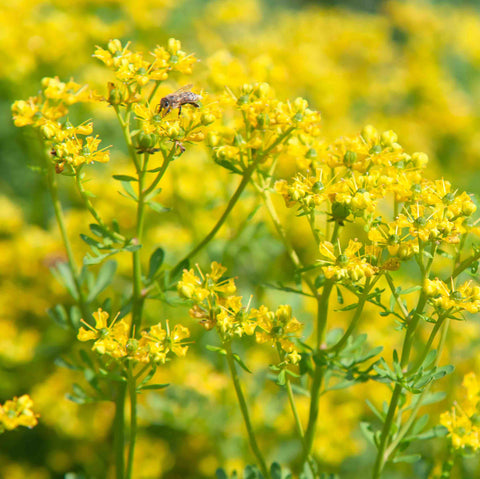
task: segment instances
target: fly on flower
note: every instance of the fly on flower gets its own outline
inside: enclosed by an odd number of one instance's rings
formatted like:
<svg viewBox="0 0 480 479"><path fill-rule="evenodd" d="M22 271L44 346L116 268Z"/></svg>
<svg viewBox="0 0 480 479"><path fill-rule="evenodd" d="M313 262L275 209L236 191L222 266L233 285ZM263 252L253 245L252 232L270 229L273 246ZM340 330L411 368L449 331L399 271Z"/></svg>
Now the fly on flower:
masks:
<svg viewBox="0 0 480 479"><path fill-rule="evenodd" d="M173 93L169 94L162 98L158 107L158 112L161 113L165 108L165 115L169 113L173 109L178 108L179 111L178 116L182 115L181 114L181 110L183 105L189 104L199 108L199 102L203 97L188 90L194 85L190 84L184 86Z"/></svg>

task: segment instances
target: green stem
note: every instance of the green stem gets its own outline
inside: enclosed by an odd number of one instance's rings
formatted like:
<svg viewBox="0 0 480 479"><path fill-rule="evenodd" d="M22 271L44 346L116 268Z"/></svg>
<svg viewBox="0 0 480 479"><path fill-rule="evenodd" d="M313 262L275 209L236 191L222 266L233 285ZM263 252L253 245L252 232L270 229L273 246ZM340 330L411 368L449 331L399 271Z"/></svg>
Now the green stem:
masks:
<svg viewBox="0 0 480 479"><path fill-rule="evenodd" d="M394 419L396 410L404 386L397 383L392 394L388 411L382 430L376 459L373 472L373 479L378 479L381 475L383 468L389 457L386 452L391 431L392 424ZM416 329L422 313L427 301L427 297L422 290L416 308L408 325L403 345L400 364L403 371L408 363ZM429 273L425 270L425 274Z"/></svg>
<svg viewBox="0 0 480 479"><path fill-rule="evenodd" d="M267 189L263 189L255 183L254 185L262 197L263 201L276 230L282 241L287 251L288 256L295 267L299 270L303 269L303 265L291 243L288 238L285 228L282 225L272 201L270 193ZM318 299L319 295L314 283L308 276L304 276L304 280L313 295Z"/></svg>
<svg viewBox="0 0 480 479"><path fill-rule="evenodd" d="M232 351L230 342L224 342L224 346L227 352L226 356L231 376L234 386L241 411L249 439L249 442L252 450L257 459L261 471L265 479L270 479L270 475L267 468L266 463L258 446L250 418L247 405L241 386Z"/></svg>
<svg viewBox="0 0 480 479"><path fill-rule="evenodd" d="M391 291L393 296L403 315L405 320L408 317L409 313L397 292L392 279L388 271L385 275L386 278Z"/></svg>
<svg viewBox="0 0 480 479"><path fill-rule="evenodd" d="M129 363L128 372L128 384L130 403L130 438L128 454L127 467L126 472L125 479L131 479L133 467L135 446L136 442L137 428L137 401L136 380L132 372L132 367Z"/></svg>
<svg viewBox="0 0 480 479"><path fill-rule="evenodd" d="M385 454L388 458L393 454L401 441L409 431L413 424L417 416L419 410L422 405L422 400L429 391L431 386L434 383L429 383L419 395L410 415L408 419L402 427L395 438L391 443L386 450ZM442 334L439 343L437 355L434 365L438 367L446 340L449 324L449 320L447 319L444 324Z"/></svg>
<svg viewBox="0 0 480 479"><path fill-rule="evenodd" d="M315 363L315 368L310 393L310 405L308 422L305 437L304 461L311 453L318 420L320 392L325 370L324 365ZM333 281L327 280L323 288L322 294L317 302L317 348L316 350L317 360L320 360L321 346L325 332L327 322L329 297L334 285Z"/></svg>
<svg viewBox="0 0 480 479"><path fill-rule="evenodd" d="M79 167L76 173L75 178L77 187L79 191L81 197L87 209L100 226L114 239L120 242L125 242L126 238L116 232L111 230L105 223L91 202L87 192L83 186L81 175L81 167Z"/></svg>
<svg viewBox="0 0 480 479"><path fill-rule="evenodd" d="M77 299L83 318L87 320L90 314L86 299L80 283L79 276L70 240L67 233L62 209L58 194L58 188L55 176L51 167L47 165L47 181L53 204L56 220L60 230L63 242L67 255L69 268L74 282L77 295Z"/></svg>
<svg viewBox="0 0 480 479"><path fill-rule="evenodd" d="M258 163L254 162L244 171L242 179L222 215L212 229L196 247L191 251L180 261L177 264L171 271L171 277L174 277L180 270L183 263L189 260L199 252L212 240L223 225L249 182Z"/></svg>
<svg viewBox="0 0 480 479"><path fill-rule="evenodd" d="M125 436L124 428L125 418L125 400L127 385L123 382L118 385L117 391L117 395L115 399L115 413L113 431L114 429L114 447L115 457L116 479L124 479L124 468L125 460L124 456Z"/></svg>
<svg viewBox="0 0 480 479"><path fill-rule="evenodd" d="M285 380L285 384L287 391L290 406L294 419L298 435L301 441L304 448L305 448L305 440L303 427L301 421L296 405L292 387L290 379L286 376ZM311 471L314 478L316 473L317 468L315 463L311 455L308 455L307 460ZM277 351L281 362L284 361L284 354L283 354L279 343L276 343Z"/></svg>
<svg viewBox="0 0 480 479"><path fill-rule="evenodd" d="M467 268L476 261L480 259L480 250L475 253L475 254L461 262L454 270L451 276L453 278L454 278L464 271Z"/></svg>
<svg viewBox="0 0 480 479"><path fill-rule="evenodd" d="M133 287L132 310L132 321L130 335L132 336L140 334L140 330L141 324L144 299L142 292L142 271L140 249L138 249L132 253L133 265ZM136 234L135 235L137 244L141 244L143 237L145 206L145 200L144 183L149 154L145 153L138 170L137 169L138 181L137 214Z"/></svg>
<svg viewBox="0 0 480 479"><path fill-rule="evenodd" d="M347 342L349 338L355 329L363 311L366 302L368 298L368 294L374 285L378 280L381 276L377 276L371 284L370 278L366 281L362 295L360 296L358 304L353 317L350 322L349 326L343 335L337 343L325 351L328 353L341 351Z"/></svg>
<svg viewBox="0 0 480 479"><path fill-rule="evenodd" d="M175 144L171 150L169 154L166 156L164 156L164 160L160 170L158 171L157 175L149 187L146 188L143 194L144 196L145 197L154 190L155 186L156 187L163 177L169 165L173 158L176 148Z"/></svg>

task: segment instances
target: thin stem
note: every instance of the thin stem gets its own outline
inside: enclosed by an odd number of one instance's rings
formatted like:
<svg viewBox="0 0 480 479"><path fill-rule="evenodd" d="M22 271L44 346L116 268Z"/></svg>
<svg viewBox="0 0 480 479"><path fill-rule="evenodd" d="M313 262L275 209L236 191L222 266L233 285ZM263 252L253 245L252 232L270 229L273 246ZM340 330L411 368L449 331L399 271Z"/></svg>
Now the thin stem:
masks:
<svg viewBox="0 0 480 479"><path fill-rule="evenodd" d="M353 317L350 322L349 326L343 335L336 344L326 350L327 353L341 351L351 335L355 329L363 311L366 302L368 298L368 295L374 285L378 280L380 276L377 276L371 284L369 277L366 282L362 295L360 296L358 304Z"/></svg>
<svg viewBox="0 0 480 479"><path fill-rule="evenodd" d="M401 441L409 431L413 424L417 416L419 410L422 405L422 400L429 391L431 386L434 383L429 383L419 395L410 415L408 419L402 427L395 438L386 450L386 456L389 457L394 452ZM434 366L438 367L446 340L449 327L449 320L447 319L443 324L443 328L437 351L437 356L435 360Z"/></svg>
<svg viewBox="0 0 480 479"><path fill-rule="evenodd" d="M51 196L57 223L59 227L64 246L67 254L69 268L74 282L77 295L77 300L83 317L87 319L90 314L86 299L80 283L79 276L70 240L67 233L61 203L58 194L58 188L55 176L51 167L48 167L47 176L48 185Z"/></svg>
<svg viewBox="0 0 480 479"><path fill-rule="evenodd" d="M387 447L392 425L403 388L398 382L394 389L385 421L382 430L375 464L373 472L373 479L378 479L381 475L383 468L389 457L386 452ZM408 363L416 329L422 313L427 301L426 295L422 292L420 296L416 307L407 329L403 345L400 365L402 369L405 369Z"/></svg>
<svg viewBox="0 0 480 479"><path fill-rule="evenodd" d="M137 428L137 401L136 380L132 372L132 367L129 363L128 370L128 386L130 402L130 437L128 454L127 467L126 472L125 479L131 479L133 467L135 446L136 442Z"/></svg>
<svg viewBox="0 0 480 479"><path fill-rule="evenodd" d="M395 287L391 277L388 271L385 275L386 278L391 291L394 298L401 311L405 319L408 317L409 313L398 294Z"/></svg>
<svg viewBox="0 0 480 479"><path fill-rule="evenodd" d="M132 140L130 132L130 110L131 106L127 107L125 114L125 120L122 116L118 105L113 105L119 122L120 123L126 144L137 171L141 170L140 169L140 164L139 159L135 150Z"/></svg>
<svg viewBox="0 0 480 479"><path fill-rule="evenodd" d="M267 189L263 189L255 183L255 187L262 197L266 208L277 232L281 239L287 251L287 253L294 266L298 269L303 269L303 265L291 243L288 238L286 231L281 222L272 201L270 193ZM319 295L314 283L308 276L304 276L304 280L313 295L318 298Z"/></svg>
<svg viewBox="0 0 480 479"><path fill-rule="evenodd" d="M87 209L99 225L114 239L120 242L125 242L126 238L116 232L111 230L104 222L100 215L91 202L87 192L83 186L81 171L81 166L77 171L75 177L77 187L79 191L81 197Z"/></svg>
<svg viewBox="0 0 480 479"><path fill-rule="evenodd" d="M127 385L123 382L118 385L117 391L117 395L115 399L115 413L113 429L114 433L114 447L115 457L116 479L124 479L125 461L124 455L125 437L124 425L125 421L125 400Z"/></svg>
<svg viewBox="0 0 480 479"><path fill-rule="evenodd" d="M144 196L146 196L153 191L155 187L156 187L163 177L169 165L173 158L176 148L175 144L167 156L164 155L164 160L160 170L158 172L155 178L148 188L146 188L144 192Z"/></svg>
<svg viewBox="0 0 480 479"><path fill-rule="evenodd" d="M220 218L211 230L197 246L191 251L180 261L177 264L172 270L170 275L173 277L178 273L183 263L195 256L198 253L212 240L223 225L249 182L258 163L254 162L245 170L241 181Z"/></svg>
<svg viewBox="0 0 480 479"><path fill-rule="evenodd" d="M241 386L231 348L231 344L227 340L224 345L227 352L226 357L232 379L241 411L247 431L251 448L258 461L261 472L266 479L270 479L270 475L267 468L266 463L258 446L250 418L247 405Z"/></svg>
<svg viewBox="0 0 480 479"><path fill-rule="evenodd" d="M475 253L475 254L461 262L454 270L451 276L453 279L457 276L476 261L480 259L480 250Z"/></svg>
<svg viewBox="0 0 480 479"><path fill-rule="evenodd" d="M139 334L141 324L144 298L142 294L142 271L140 249L136 249L132 254L133 266L133 287L132 310L132 321L130 335ZM145 152L143 159L137 172L138 178L137 215L136 232L135 236L138 244L142 242L144 226L145 200L144 183L149 154Z"/></svg>
<svg viewBox="0 0 480 479"><path fill-rule="evenodd" d="M318 420L320 392L325 370L325 365L315 363L315 369L310 392L310 406L308 422L305 437L304 461L311 453ZM328 280L324 285L322 293L317 303L317 347L316 352L318 361L321 351L321 346L327 322L329 297L334 285L333 281Z"/></svg>
<svg viewBox="0 0 480 479"><path fill-rule="evenodd" d="M305 448L305 440L303 427L301 421L296 405L292 387L290 379L286 375L285 380L285 384L287 391L290 406L294 419L298 435L301 441L304 448ZM311 455L308 455L307 460L311 471L314 478L317 469L316 465ZM277 350L280 360L280 361L284 361L284 354L283 354L279 343L277 343Z"/></svg>

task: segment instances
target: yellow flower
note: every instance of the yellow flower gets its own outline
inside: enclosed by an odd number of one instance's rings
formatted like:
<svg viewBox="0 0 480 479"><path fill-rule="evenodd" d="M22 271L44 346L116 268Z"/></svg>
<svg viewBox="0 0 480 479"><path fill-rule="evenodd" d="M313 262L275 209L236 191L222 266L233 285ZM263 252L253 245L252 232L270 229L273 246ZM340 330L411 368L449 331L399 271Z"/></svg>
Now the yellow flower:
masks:
<svg viewBox="0 0 480 479"><path fill-rule="evenodd" d="M88 328L81 327L77 335L77 339L81 341L88 341L93 340L94 342L92 349L102 355L106 354L114 358L119 358L124 357L128 354L126 348L128 337L129 327L124 320L116 321L116 317L108 327L108 322L109 314L100 308L92 315L95 319L95 327L91 326L82 319L82 323Z"/></svg>
<svg viewBox="0 0 480 479"><path fill-rule="evenodd" d="M0 433L6 430L12 430L19 426L24 426L30 428L34 427L38 423L37 419L38 415L33 412L33 402L28 395L24 395L18 398L16 397L12 400L8 400L2 405L0 405Z"/></svg>

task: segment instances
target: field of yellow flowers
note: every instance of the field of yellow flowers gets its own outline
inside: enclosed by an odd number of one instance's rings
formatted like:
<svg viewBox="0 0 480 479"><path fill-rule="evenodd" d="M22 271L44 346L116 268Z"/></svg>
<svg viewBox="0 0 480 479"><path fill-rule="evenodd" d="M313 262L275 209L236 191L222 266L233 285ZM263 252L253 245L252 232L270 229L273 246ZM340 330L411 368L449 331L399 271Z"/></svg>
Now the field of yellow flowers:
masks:
<svg viewBox="0 0 480 479"><path fill-rule="evenodd" d="M0 131L0 473L1 479L230 479L479 478L478 451L480 445L479 277L480 233L477 209L480 179L480 11L475 2L400 1L146 0L18 0L0 5L0 85L4 118Z"/></svg>

